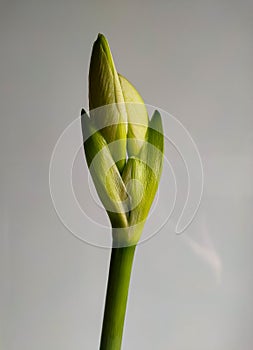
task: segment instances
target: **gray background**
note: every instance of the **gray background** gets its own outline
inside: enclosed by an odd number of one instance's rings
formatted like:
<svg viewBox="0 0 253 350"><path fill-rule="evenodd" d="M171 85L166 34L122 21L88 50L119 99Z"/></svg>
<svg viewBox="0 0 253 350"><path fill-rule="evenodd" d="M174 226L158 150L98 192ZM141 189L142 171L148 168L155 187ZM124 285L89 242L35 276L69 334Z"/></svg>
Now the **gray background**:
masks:
<svg viewBox="0 0 253 350"><path fill-rule="evenodd" d="M147 103L160 107L176 116L188 129L198 145L203 161L205 176L204 197L199 211L193 223L182 236L176 236L170 223L156 236L138 248L136 256L128 307L123 349L224 350L251 350L253 339L253 284L252 277L253 217L252 213L253 195L253 132L253 62L253 2L245 0L181 1L67 1L5 1L1 0L0 13L0 64L1 112L0 145L1 167L0 226L0 291L0 347L4 350L98 349L99 339L110 250L93 247L74 238L58 219L51 201L48 183L48 167L54 145L64 128L79 115L80 107L87 106L87 78L91 47L99 31L108 37L118 69L135 84Z"/></svg>

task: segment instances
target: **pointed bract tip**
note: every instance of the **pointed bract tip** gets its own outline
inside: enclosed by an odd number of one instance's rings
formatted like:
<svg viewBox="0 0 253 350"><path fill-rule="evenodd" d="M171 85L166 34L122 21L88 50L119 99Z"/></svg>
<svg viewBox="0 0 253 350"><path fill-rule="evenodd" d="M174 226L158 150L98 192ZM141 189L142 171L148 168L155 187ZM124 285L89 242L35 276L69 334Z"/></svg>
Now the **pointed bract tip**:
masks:
<svg viewBox="0 0 253 350"><path fill-rule="evenodd" d="M153 120L154 118L154 120L159 119L161 119L161 115L159 111L157 110L155 110L153 114L151 119Z"/></svg>
<svg viewBox="0 0 253 350"><path fill-rule="evenodd" d="M110 50L109 44L104 34L99 33L95 42L94 41L94 45L101 45L103 49L107 52L107 50Z"/></svg>
<svg viewBox="0 0 253 350"><path fill-rule="evenodd" d="M98 33L97 39L101 39L105 38L104 34L100 33Z"/></svg>
<svg viewBox="0 0 253 350"><path fill-rule="evenodd" d="M161 116L160 112L157 110L155 110L153 114L150 122L149 125L151 128L161 133L163 133L162 119Z"/></svg>

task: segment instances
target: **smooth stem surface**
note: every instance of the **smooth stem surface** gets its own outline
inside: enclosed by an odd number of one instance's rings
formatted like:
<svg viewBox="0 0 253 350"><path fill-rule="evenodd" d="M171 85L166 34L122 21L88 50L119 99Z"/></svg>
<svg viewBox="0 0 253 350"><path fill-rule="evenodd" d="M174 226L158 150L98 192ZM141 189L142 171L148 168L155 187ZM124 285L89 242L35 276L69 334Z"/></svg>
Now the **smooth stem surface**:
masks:
<svg viewBox="0 0 253 350"><path fill-rule="evenodd" d="M135 246L128 246L130 247L116 248L112 248L110 264L109 276L108 280L107 291L104 314L103 324L101 337L100 350L120 350L121 346L127 302L129 285L135 249Z"/></svg>

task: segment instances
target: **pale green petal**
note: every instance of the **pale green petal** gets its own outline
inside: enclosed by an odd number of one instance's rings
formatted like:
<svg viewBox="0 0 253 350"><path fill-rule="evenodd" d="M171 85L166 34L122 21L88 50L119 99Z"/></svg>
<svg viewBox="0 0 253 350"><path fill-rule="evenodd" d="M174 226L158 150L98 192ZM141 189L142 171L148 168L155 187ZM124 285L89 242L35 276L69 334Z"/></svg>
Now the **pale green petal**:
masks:
<svg viewBox="0 0 253 350"><path fill-rule="evenodd" d="M129 229L128 230L128 237L129 243L136 244L138 241L142 232L142 229L144 225L157 190L158 184L157 179L151 168L141 160L135 157L131 157L128 161L122 176L127 188L128 194L130 198L130 210L128 220ZM137 206L135 202L138 202Z"/></svg>
<svg viewBox="0 0 253 350"><path fill-rule="evenodd" d="M127 143L127 148L129 157L133 156L137 156L142 146L145 139L146 132L148 125L148 115L146 107L142 98L138 91L135 88L124 76L118 74L124 98L126 105L128 124Z"/></svg>

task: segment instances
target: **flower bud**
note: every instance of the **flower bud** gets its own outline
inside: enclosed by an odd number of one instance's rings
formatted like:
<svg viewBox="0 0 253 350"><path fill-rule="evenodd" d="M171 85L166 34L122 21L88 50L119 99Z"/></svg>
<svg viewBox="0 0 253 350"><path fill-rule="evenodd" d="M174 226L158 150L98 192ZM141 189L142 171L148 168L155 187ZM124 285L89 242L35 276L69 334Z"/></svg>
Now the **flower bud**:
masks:
<svg viewBox="0 0 253 350"><path fill-rule="evenodd" d="M124 77L117 73L107 39L100 33L93 46L90 65L89 78L89 99L90 117L82 110L82 127L86 160L98 194L109 216L113 230L113 240L119 247L131 244L137 244L159 185L163 163L164 142L162 122L159 112L155 111L150 121L148 115L146 107L141 96L132 84Z"/></svg>

